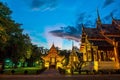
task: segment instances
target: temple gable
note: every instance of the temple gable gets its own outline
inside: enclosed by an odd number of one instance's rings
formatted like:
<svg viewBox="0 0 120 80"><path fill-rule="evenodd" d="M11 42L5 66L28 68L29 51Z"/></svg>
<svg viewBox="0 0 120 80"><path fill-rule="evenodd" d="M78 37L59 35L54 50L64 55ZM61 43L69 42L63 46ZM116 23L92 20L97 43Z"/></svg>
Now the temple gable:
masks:
<svg viewBox="0 0 120 80"><path fill-rule="evenodd" d="M55 48L54 44L53 44L48 53L46 56L42 56L42 58L45 62L44 65L45 63L45 67L49 68L53 67L51 68L54 68L62 67L62 61L64 57L65 56L60 56L58 53L57 49Z"/></svg>

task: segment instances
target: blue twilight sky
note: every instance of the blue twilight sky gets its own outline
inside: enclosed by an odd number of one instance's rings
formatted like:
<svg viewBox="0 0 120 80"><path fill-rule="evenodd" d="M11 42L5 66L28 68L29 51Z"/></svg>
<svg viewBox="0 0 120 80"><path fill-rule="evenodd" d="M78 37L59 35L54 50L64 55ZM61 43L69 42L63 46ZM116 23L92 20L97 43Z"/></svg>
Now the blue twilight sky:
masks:
<svg viewBox="0 0 120 80"><path fill-rule="evenodd" d="M54 41L54 44L62 49L71 49L72 44L72 40L74 40L74 46L75 44L78 48L80 44L81 26L82 22L86 27L95 27L96 25L95 21L96 23L97 13L96 15L97 8L98 8L102 23L111 23L111 14L112 14L114 18L120 19L120 0L0 0L0 1L5 2L8 6L13 12L11 16L12 16L12 19L19 23L24 24L21 26L24 30L24 33L28 33L30 35L32 42L33 43L39 46L44 46L45 48L49 48Z"/></svg>

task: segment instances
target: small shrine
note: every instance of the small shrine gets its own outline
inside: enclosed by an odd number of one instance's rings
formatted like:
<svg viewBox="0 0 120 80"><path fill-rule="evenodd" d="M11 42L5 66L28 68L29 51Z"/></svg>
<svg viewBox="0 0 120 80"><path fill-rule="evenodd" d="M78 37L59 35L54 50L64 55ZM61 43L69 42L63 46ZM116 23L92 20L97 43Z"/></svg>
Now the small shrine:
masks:
<svg viewBox="0 0 120 80"><path fill-rule="evenodd" d="M74 48L73 44L72 47L72 51L69 56L69 61L67 66L66 67L67 72L70 73L76 69L76 67L80 62L77 54L75 49Z"/></svg>
<svg viewBox="0 0 120 80"><path fill-rule="evenodd" d="M53 44L48 53L46 56L42 56L42 58L44 61L44 66L49 69L49 68L53 68L57 69L58 67L62 67L62 65L63 67L62 62L64 58L64 56L60 56L58 53L57 49L55 48L54 44Z"/></svg>

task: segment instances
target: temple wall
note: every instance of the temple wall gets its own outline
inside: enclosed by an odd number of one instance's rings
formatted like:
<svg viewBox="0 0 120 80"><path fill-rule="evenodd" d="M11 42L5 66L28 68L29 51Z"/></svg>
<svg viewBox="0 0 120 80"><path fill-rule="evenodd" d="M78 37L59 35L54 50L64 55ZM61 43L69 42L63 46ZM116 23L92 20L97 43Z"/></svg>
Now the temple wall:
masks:
<svg viewBox="0 0 120 80"><path fill-rule="evenodd" d="M102 61L98 62L98 69L100 70L104 69L102 70L107 69L117 69L118 67L117 66L117 62L111 61Z"/></svg>
<svg viewBox="0 0 120 80"><path fill-rule="evenodd" d="M45 67L48 68L49 68L49 62L45 62Z"/></svg>
<svg viewBox="0 0 120 80"><path fill-rule="evenodd" d="M118 69L118 65L117 62L111 61L99 61L101 62L95 61L86 61L83 66L82 69L83 70L90 70L88 71L97 70L95 71L102 70L107 70Z"/></svg>

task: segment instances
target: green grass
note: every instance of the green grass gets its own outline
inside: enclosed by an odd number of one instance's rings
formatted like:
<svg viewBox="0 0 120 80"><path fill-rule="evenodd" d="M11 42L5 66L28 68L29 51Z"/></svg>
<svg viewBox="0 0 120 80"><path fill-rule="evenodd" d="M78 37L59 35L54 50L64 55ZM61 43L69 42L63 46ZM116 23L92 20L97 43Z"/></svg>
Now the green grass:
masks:
<svg viewBox="0 0 120 80"><path fill-rule="evenodd" d="M36 74L37 70L41 70L43 68L37 67L27 67L25 68L17 68L13 69L15 68L8 69L4 69L4 73L2 74L6 74L11 75L13 73L10 71L14 70L16 72L14 73L15 75L20 74L24 74L24 71L27 70L29 72L26 74Z"/></svg>

